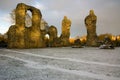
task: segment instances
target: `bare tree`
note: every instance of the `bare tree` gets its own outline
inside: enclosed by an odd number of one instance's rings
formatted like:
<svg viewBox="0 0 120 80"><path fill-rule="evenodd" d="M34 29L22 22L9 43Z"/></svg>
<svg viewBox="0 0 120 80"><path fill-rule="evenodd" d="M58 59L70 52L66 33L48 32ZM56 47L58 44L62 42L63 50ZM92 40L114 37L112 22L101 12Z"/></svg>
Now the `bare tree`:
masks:
<svg viewBox="0 0 120 80"><path fill-rule="evenodd" d="M11 14L10 12L11 22L13 24L15 24L15 8L14 10L12 10Z"/></svg>
<svg viewBox="0 0 120 80"><path fill-rule="evenodd" d="M25 21L25 25L26 27L30 27L32 24L31 17L28 12L27 14L26 12ZM15 13L15 9L10 13L11 19L11 23L14 24L15 24L16 18L15 20L16 16Z"/></svg>

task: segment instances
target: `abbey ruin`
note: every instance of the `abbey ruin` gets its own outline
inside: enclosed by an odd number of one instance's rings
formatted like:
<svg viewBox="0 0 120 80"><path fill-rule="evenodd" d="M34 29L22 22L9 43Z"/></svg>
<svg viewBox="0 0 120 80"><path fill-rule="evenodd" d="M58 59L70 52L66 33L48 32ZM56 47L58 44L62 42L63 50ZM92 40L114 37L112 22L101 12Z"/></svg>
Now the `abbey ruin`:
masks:
<svg viewBox="0 0 120 80"><path fill-rule="evenodd" d="M36 48L53 47L66 47L74 45L81 47L81 45L86 46L95 47L101 45L97 42L100 40L98 34L97 36L96 30L97 16L95 15L93 10L90 10L89 15L85 17L85 20L84 20L87 32L87 35L85 39L81 43L80 39L74 40L74 41L71 45L70 38L70 30L72 23L72 21L66 16L64 16L62 21L61 24L61 33L59 37L58 35L58 31L56 27L57 26L52 25L50 26L42 20L42 15L40 10L34 7L27 5L23 3L19 3L16 8L15 11L15 25L11 25L6 35L9 37L7 38L5 38L5 46L7 45L8 48ZM31 19L32 25L29 27L27 27L25 22L27 11L30 11L32 15L30 16L32 17ZM48 37L50 38L46 38L46 35L50 36Z"/></svg>
<svg viewBox="0 0 120 80"><path fill-rule="evenodd" d="M57 36L57 28L55 26L51 26L46 30L47 29L43 30L42 29L42 28L40 24L42 17L42 15L39 9L36 8L25 4L23 3L19 3L16 8L15 10L16 20L16 24L11 26L8 31L8 48L37 48L46 47L48 45L51 47L64 46L68 46L69 44L70 31L71 21L65 16L62 22L62 32L60 37ZM25 20L26 12L29 10L32 14L32 26L29 27L25 26ZM49 36L49 40L47 44L46 43L45 39L44 39L46 34L50 35Z"/></svg>

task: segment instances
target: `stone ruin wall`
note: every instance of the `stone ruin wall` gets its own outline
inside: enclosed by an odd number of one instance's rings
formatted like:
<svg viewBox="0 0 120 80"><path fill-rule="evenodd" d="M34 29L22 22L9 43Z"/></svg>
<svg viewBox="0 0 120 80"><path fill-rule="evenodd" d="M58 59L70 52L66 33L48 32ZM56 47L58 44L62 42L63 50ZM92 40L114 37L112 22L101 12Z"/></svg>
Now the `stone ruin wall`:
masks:
<svg viewBox="0 0 120 80"><path fill-rule="evenodd" d="M35 48L44 47L44 45L43 41L41 37L42 37L40 29L40 23L42 16L42 15L39 9L34 8L36 7L29 6L23 3L19 3L16 8L15 14L16 16L16 24L11 26L8 31L8 48ZM32 26L30 27L26 27L25 24L25 18L27 10L30 10L32 14Z"/></svg>

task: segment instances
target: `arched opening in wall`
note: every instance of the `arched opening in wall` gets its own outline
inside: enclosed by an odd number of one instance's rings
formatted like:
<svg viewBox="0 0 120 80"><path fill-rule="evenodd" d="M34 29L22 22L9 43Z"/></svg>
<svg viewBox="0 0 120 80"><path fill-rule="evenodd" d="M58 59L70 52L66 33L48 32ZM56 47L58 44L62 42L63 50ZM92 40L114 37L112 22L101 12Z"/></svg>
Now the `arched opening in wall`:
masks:
<svg viewBox="0 0 120 80"><path fill-rule="evenodd" d="M51 35L47 34L45 36L45 42L47 43L45 43L47 47L51 46L49 44L49 40L50 36Z"/></svg>
<svg viewBox="0 0 120 80"><path fill-rule="evenodd" d="M32 12L30 12L29 9L26 13L25 20L25 26L27 27L31 27L32 25Z"/></svg>
<svg viewBox="0 0 120 80"><path fill-rule="evenodd" d="M45 39L49 39L50 35L49 37L49 34L46 34L45 37Z"/></svg>

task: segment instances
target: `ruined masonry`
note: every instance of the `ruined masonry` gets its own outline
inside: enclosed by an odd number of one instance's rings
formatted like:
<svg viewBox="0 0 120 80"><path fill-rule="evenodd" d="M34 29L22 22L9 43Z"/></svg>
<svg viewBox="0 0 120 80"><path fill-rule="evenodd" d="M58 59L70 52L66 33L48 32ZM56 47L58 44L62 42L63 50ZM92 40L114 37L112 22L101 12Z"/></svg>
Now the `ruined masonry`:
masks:
<svg viewBox="0 0 120 80"><path fill-rule="evenodd" d="M34 8L36 7L29 6L23 3L19 3L16 8L15 12L16 18L16 24L11 26L8 31L8 48L35 48L44 47L44 43L42 38L40 37L42 37L40 29L40 24L42 16L42 15L39 9ZM32 26L30 27L26 27L25 24L25 18L27 10L31 11L32 15Z"/></svg>
<svg viewBox="0 0 120 80"><path fill-rule="evenodd" d="M66 17L68 16L64 16L64 19L62 21L62 32L60 38L61 44L60 42L61 46L69 46L70 42L69 41L70 34L71 20Z"/></svg>
<svg viewBox="0 0 120 80"><path fill-rule="evenodd" d="M94 13L93 9L92 11L91 9L89 14L85 19L85 23L87 31L87 43L86 41L87 46L92 46L90 47L98 46L97 41L96 27L97 17Z"/></svg>

